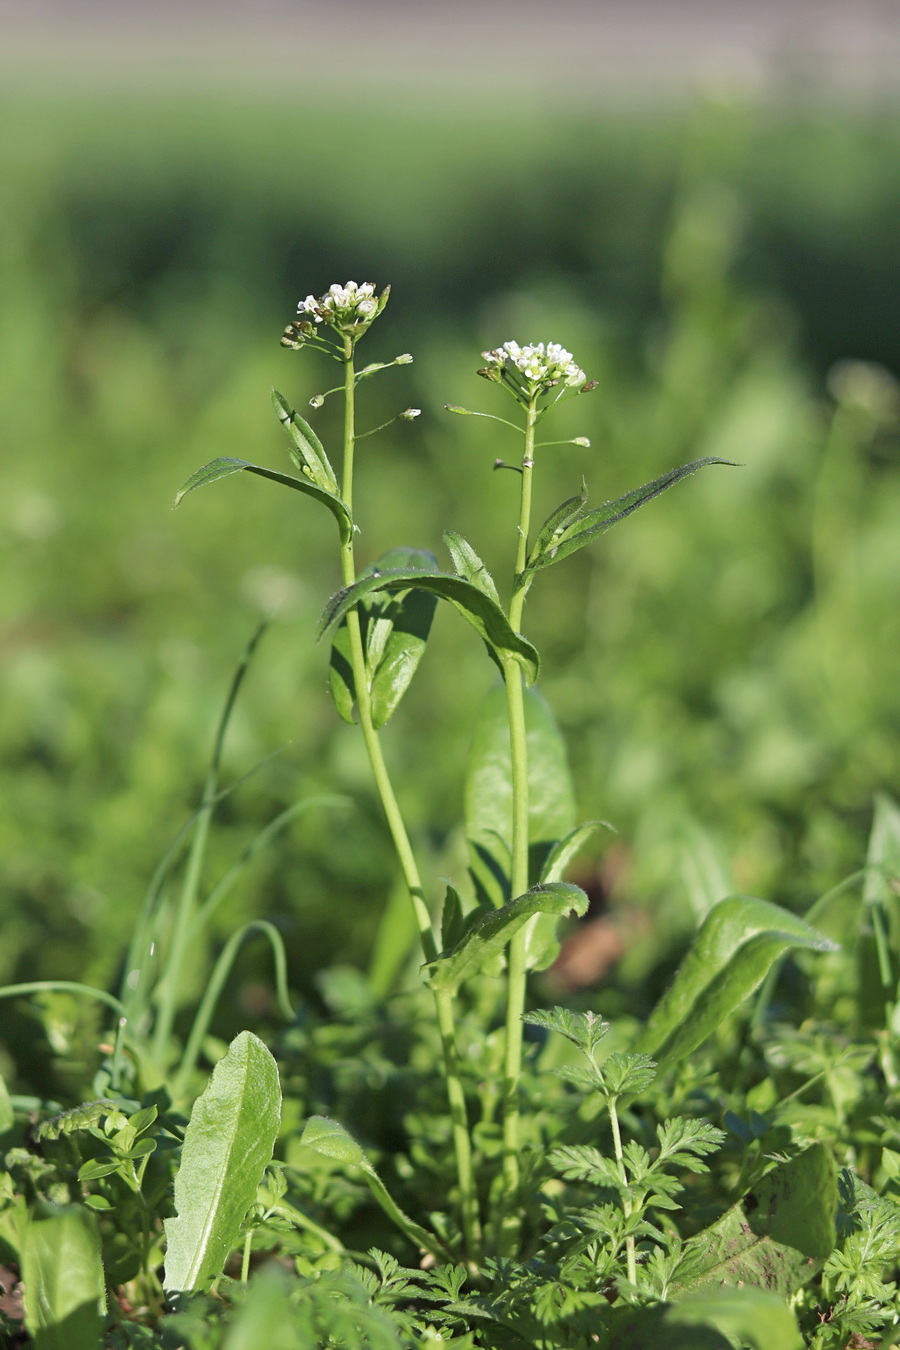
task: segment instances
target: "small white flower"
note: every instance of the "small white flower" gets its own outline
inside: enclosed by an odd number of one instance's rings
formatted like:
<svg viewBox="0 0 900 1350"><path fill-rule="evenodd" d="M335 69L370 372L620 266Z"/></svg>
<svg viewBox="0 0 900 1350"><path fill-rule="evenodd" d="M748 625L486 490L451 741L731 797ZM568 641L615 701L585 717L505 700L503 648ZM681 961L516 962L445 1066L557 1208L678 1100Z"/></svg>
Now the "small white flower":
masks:
<svg viewBox="0 0 900 1350"><path fill-rule="evenodd" d="M570 388L586 382L586 375L577 365L569 352L559 344L533 344L522 347L514 341L508 341L498 348L481 354L489 366L495 366L502 370L519 373L531 387L530 393L539 392L541 387L547 388L561 381Z"/></svg>
<svg viewBox="0 0 900 1350"><path fill-rule="evenodd" d="M344 285L333 283L322 297L309 296L298 304L298 313L310 315L316 323L324 323L343 330L366 327L380 312L386 302L389 287L380 297L375 295L375 286L370 281L359 285L354 281L349 281Z"/></svg>
<svg viewBox="0 0 900 1350"><path fill-rule="evenodd" d="M421 415L421 409L415 408L409 408L400 414L400 418L412 421L413 420Z"/></svg>

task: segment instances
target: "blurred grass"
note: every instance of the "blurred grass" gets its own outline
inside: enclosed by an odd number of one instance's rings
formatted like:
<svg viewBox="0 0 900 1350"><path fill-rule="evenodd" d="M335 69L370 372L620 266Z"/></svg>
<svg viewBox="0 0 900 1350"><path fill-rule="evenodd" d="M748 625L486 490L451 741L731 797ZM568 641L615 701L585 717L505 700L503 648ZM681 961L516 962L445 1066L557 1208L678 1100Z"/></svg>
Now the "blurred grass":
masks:
<svg viewBox="0 0 900 1350"><path fill-rule="evenodd" d="M825 381L841 357L900 366L900 331L885 297L897 292L900 117L892 111L749 108L723 99L657 113L530 116L517 107L350 106L310 99L79 98L37 89L5 98L0 146L6 226L0 238L3 484L0 506L0 762L1 980L57 975L110 980L152 867L198 798L219 700L260 609L282 606L241 699L226 760L234 776L283 747L222 809L210 877L284 804L319 789L350 791L359 807L350 819L320 813L301 819L219 916L222 933L251 912L281 916L299 989L331 960L363 961L394 872L358 744L333 715L325 690L326 652L310 644L320 606L338 583L330 519L262 482L229 480L170 513L173 492L198 465L221 453L287 466L268 391L273 383L300 406L332 377L314 355L283 352L277 340L299 297L349 276L394 284L390 306L364 348L367 360L412 350L417 362L368 386L364 426L412 403L426 410L419 422L363 444L361 561L401 541L442 553L441 529L462 529L502 580L510 566L514 479L489 467L510 448L488 424L443 414L444 402L495 409L497 394L474 376L480 349L508 338L563 341L601 388L567 413L568 434L589 434L594 449L545 452L538 505L548 511L585 476L595 502L703 453L742 461L742 470L710 469L550 574L529 602L528 631L545 653L545 687L569 736L584 815L611 818L622 832L614 900L658 907L661 934L690 923L690 874L699 847L714 852L740 889L801 907L861 858L873 790L897 790L900 546L895 396L889 380L862 366ZM424 669L386 739L403 797L438 875L453 852L468 728L492 672L454 615L441 616ZM632 952L624 977L639 978L660 944ZM335 410L327 403L316 424L333 436Z"/></svg>

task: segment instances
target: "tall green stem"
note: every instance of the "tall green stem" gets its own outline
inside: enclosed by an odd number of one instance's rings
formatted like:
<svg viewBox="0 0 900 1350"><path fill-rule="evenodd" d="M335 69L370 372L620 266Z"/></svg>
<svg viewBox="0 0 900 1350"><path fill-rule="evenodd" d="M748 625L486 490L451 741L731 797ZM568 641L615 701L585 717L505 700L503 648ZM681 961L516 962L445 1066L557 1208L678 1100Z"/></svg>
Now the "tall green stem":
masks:
<svg viewBox="0 0 900 1350"><path fill-rule="evenodd" d="M521 1020L525 1005L527 928L523 928L512 938L508 955L508 977L503 1102L503 1178L504 1198L499 1239L501 1254L510 1255L515 1251L520 1228L519 1197L520 1178L519 1083L521 1068L523 1024ZM511 899L524 894L529 886L529 784L523 676L517 662L507 661L504 668L510 742L512 789L512 832ZM516 587L509 609L510 625L519 632L527 586L519 582L526 565L530 522L534 443L537 410L533 402L527 411L521 485L515 576Z"/></svg>
<svg viewBox="0 0 900 1350"><path fill-rule="evenodd" d="M412 903L422 948L427 961L433 960L439 952L415 857L392 785L378 735L373 723L359 613L353 608L346 616L358 717L372 771L398 859ZM451 997L436 995L436 1008L444 1062L461 1201L463 1229L470 1259L477 1260L480 1252L481 1234L465 1097L460 1076ZM344 440L342 496L352 516L355 435L355 374L352 342L345 337L344 360ZM353 534L349 530L342 540L342 578L345 588L354 585L356 574Z"/></svg>

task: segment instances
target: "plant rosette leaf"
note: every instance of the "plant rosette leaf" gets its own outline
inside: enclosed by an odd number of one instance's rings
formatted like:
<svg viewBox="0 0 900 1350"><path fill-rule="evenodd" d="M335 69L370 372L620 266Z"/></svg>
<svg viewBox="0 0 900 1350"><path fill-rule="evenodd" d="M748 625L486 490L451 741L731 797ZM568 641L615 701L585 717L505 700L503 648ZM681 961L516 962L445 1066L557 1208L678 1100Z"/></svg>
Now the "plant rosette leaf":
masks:
<svg viewBox="0 0 900 1350"><path fill-rule="evenodd" d="M537 914L548 914L558 918L573 912L580 917L587 911L588 897L578 886L558 882L538 885L500 909L483 911L457 945L423 967L426 980L436 992L454 992L464 980L477 973L502 953L508 942L522 926Z"/></svg>
<svg viewBox="0 0 900 1350"><path fill-rule="evenodd" d="M512 629L502 609L480 588L465 578L446 573L427 573L414 569L396 569L374 576L362 577L351 586L336 593L329 601L323 613L318 634L320 638L337 625L348 611L369 596L382 591L406 590L415 586L450 602L478 632L501 671L505 671L505 664L511 660L521 667L529 685L537 678L540 662L537 651L530 642Z"/></svg>
<svg viewBox="0 0 900 1350"><path fill-rule="evenodd" d="M103 1316L106 1310L105 1285L99 1236L95 1219L89 1210L79 1205L59 1207L40 1200L29 1215L21 1246L21 1266L25 1292L26 1324L40 1350L95 1350L100 1342Z"/></svg>
<svg viewBox="0 0 900 1350"><path fill-rule="evenodd" d="M661 1073L693 1052L762 982L775 960L794 948L828 953L836 950L836 945L801 919L778 906L757 898L734 896L716 903L704 920L672 984L649 1017L633 1048L653 1056Z"/></svg>
<svg viewBox="0 0 900 1350"><path fill-rule="evenodd" d="M789 1297L816 1275L834 1249L836 1239L835 1216L838 1196L836 1170L832 1154L826 1145L818 1142L794 1158L773 1168L714 1224L692 1240L691 1276L681 1287L685 1292L710 1283L761 1288Z"/></svg>
<svg viewBox="0 0 900 1350"><path fill-rule="evenodd" d="M167 1244L164 1288L170 1292L189 1292L208 1287L221 1272L228 1254L239 1239L241 1226L271 1160L281 1116L281 1096L277 1064L263 1042L246 1030L238 1035L215 1068L207 1088L195 1103L185 1135L181 1163L174 1183L177 1216L164 1221Z"/></svg>
<svg viewBox="0 0 900 1350"><path fill-rule="evenodd" d="M348 507L338 495L310 480L289 475L233 457L219 457L198 469L184 484L174 499L173 508L177 508L189 492L239 472L247 472L267 479L300 492L319 501L329 509L337 522L342 538L347 538L352 530L352 520Z"/></svg>

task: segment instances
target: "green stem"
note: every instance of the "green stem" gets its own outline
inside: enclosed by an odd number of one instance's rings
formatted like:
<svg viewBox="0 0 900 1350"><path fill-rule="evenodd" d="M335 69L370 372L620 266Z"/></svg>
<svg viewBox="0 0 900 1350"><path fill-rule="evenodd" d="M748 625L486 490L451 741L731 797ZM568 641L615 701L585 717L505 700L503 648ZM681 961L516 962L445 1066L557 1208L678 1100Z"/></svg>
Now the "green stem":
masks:
<svg viewBox="0 0 900 1350"><path fill-rule="evenodd" d="M358 717L372 772L413 908L421 945L426 961L433 961L439 952L417 864L372 718L370 694L358 611L352 608L347 615L347 627ZM451 1116L464 1231L470 1259L478 1261L481 1239L477 1195L474 1181L468 1120L456 1046L453 1014L449 994L445 1002L435 994ZM345 400L342 497L352 516L355 433L355 377L352 342L347 338L344 351ZM352 586L356 579L353 533L349 532L342 542L341 566L344 587Z"/></svg>
<svg viewBox="0 0 900 1350"><path fill-rule="evenodd" d="M503 1100L503 1180L504 1198L501 1215L500 1250L503 1255L514 1254L520 1229L519 1196L520 1180L519 1081L521 1070L523 1026L522 1017L525 1009L527 924L511 940L508 958L508 978ZM511 757L512 821L511 898L517 898L529 889L529 783L523 676L517 663L508 660L504 666ZM527 411L521 483L517 550L515 568L516 588L509 609L509 621L514 630L519 631L527 586L518 584L526 565L530 520L536 409L532 402Z"/></svg>
<svg viewBox="0 0 900 1350"><path fill-rule="evenodd" d="M623 1182L627 1182L620 1130L616 1107L615 1098L610 1097L607 1102L613 1138L615 1156ZM626 1240L626 1250L627 1278L632 1284L636 1284L636 1253L635 1240L633 1236L628 1236ZM630 1198L623 1198L624 1211L627 1217L633 1212Z"/></svg>
<svg viewBox="0 0 900 1350"><path fill-rule="evenodd" d="M193 834L184 878L176 911L165 973L161 982L159 1008L152 1040L152 1056L158 1065L164 1065L169 1058L170 1041L176 1012L182 993L184 964L191 941L191 927L198 905L199 890L213 809L218 793L219 772L225 737L233 708L256 647L267 625L263 623L259 628L249 644L234 676L216 730L211 761Z"/></svg>

